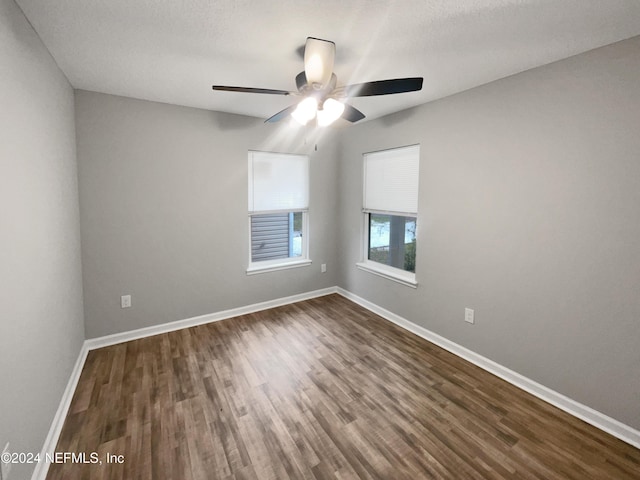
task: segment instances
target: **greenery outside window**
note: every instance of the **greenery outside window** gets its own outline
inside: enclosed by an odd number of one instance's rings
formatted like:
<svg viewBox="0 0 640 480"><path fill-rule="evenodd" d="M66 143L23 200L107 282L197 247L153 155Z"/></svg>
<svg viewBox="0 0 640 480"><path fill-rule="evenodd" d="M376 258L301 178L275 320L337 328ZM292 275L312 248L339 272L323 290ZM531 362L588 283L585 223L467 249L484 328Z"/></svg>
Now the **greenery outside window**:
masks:
<svg viewBox="0 0 640 480"><path fill-rule="evenodd" d="M409 272L415 273L416 243L416 217L407 217L394 215L370 213L368 217L368 260L373 261Z"/></svg>

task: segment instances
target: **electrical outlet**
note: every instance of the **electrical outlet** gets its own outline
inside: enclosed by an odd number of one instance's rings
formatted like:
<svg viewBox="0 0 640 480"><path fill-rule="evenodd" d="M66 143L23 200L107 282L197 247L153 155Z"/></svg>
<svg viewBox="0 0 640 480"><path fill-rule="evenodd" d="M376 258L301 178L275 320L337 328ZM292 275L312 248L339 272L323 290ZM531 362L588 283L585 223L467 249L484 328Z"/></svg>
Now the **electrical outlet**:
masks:
<svg viewBox="0 0 640 480"><path fill-rule="evenodd" d="M121 297L121 308L128 308L132 306L132 304L131 295L124 295L122 296Z"/></svg>
<svg viewBox="0 0 640 480"><path fill-rule="evenodd" d="M325 273L327 270L327 268L326 264L321 264L321 273Z"/></svg>
<svg viewBox="0 0 640 480"><path fill-rule="evenodd" d="M465 315L464 319L467 323L474 324L474 310L469 308L465 308Z"/></svg>
<svg viewBox="0 0 640 480"><path fill-rule="evenodd" d="M0 461L0 480L6 480L8 479L8 475L11 469L12 464L10 463L6 463L2 461ZM8 441L7 443L2 451L1 455L3 459L8 452L9 454L9 448L10 444Z"/></svg>

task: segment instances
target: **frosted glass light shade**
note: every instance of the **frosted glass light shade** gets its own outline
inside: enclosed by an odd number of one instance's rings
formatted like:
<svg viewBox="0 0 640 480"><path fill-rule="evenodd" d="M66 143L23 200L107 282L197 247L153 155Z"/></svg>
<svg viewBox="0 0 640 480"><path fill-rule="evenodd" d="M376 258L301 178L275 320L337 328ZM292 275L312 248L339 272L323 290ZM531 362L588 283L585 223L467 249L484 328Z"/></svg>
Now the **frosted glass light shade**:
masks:
<svg viewBox="0 0 640 480"><path fill-rule="evenodd" d="M319 126L328 126L340 117L344 111L345 107L343 103L329 97L323 104L323 109L317 111L317 121Z"/></svg>
<svg viewBox="0 0 640 480"><path fill-rule="evenodd" d="M308 121L313 119L316 115L317 109L317 101L313 97L308 97L298 104L297 108L291 113L291 116L302 125L306 125Z"/></svg>
<svg viewBox="0 0 640 480"><path fill-rule="evenodd" d="M335 56L335 45L333 42L309 37L306 42L304 56L305 73L307 82L315 88L320 87L324 88L328 85L331 78Z"/></svg>

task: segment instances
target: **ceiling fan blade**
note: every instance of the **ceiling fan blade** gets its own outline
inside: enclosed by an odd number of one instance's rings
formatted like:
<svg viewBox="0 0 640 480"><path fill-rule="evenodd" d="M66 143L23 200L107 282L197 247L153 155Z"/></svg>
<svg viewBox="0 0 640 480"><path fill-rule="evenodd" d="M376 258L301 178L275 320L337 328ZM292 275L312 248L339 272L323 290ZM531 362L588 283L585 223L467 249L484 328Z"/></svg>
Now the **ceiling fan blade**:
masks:
<svg viewBox="0 0 640 480"><path fill-rule="evenodd" d="M307 37L305 46L304 59L305 73L308 84L316 89L322 89L328 85L332 75L335 57L335 43L333 42L312 37Z"/></svg>
<svg viewBox="0 0 640 480"><path fill-rule="evenodd" d="M385 95L417 91L422 89L423 77L413 77L411 78L406 78L385 80L368 82L344 86L339 89L344 96L351 97L360 97Z"/></svg>
<svg viewBox="0 0 640 480"><path fill-rule="evenodd" d="M267 119L266 118L265 123L274 123L279 121L283 119L288 116L296 109L297 105L291 105Z"/></svg>
<svg viewBox="0 0 640 480"><path fill-rule="evenodd" d="M365 115L360 111L349 104L345 104L345 108L343 113L342 118L352 123L356 122L365 118Z"/></svg>
<svg viewBox="0 0 640 480"><path fill-rule="evenodd" d="M250 93L266 94L285 95L291 95L295 93L292 92L281 90L259 88L241 87L227 86L213 85L211 89L216 90L233 92Z"/></svg>

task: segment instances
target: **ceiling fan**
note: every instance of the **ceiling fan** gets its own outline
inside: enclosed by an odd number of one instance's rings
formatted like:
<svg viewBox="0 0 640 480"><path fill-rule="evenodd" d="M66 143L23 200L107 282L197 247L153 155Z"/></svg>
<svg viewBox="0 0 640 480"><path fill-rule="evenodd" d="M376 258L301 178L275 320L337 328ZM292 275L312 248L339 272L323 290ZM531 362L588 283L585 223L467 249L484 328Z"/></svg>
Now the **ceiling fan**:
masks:
<svg viewBox="0 0 640 480"><path fill-rule="evenodd" d="M302 125L306 124L315 118L319 126L328 126L340 117L353 123L366 117L363 113L345 102L348 98L395 94L422 90L423 77L401 78L368 82L337 87L337 78L333 70L336 49L334 42L311 37L307 37L304 50L304 70L295 77L297 92L271 89L212 85L213 90L250 93L267 94L302 97L301 101L288 107L264 121L271 123L280 121L289 115Z"/></svg>

